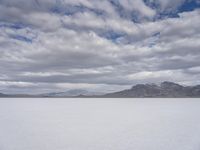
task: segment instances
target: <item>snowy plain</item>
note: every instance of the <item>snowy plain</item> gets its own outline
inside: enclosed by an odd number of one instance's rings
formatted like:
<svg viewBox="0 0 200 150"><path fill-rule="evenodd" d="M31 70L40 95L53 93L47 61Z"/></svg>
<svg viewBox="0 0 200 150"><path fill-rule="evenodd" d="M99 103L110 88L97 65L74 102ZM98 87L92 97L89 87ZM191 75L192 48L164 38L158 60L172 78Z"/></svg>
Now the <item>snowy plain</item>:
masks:
<svg viewBox="0 0 200 150"><path fill-rule="evenodd" d="M63 99L43 98L33 99L29 98L25 99L15 98L17 99L6 99L2 98L0 101L0 150L200 150L200 99Z"/></svg>

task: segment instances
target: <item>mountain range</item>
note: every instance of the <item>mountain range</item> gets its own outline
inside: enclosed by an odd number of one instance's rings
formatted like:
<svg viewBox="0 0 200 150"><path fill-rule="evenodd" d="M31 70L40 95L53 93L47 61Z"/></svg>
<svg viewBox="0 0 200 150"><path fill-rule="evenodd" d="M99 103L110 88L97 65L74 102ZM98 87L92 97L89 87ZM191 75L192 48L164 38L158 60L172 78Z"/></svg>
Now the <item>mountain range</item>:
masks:
<svg viewBox="0 0 200 150"><path fill-rule="evenodd" d="M138 84L129 89L124 90L117 92L110 93L104 94L100 92L90 92L86 90L78 89L66 91L67 92L48 93L36 95L27 94L17 94L13 95L0 93L0 97L51 97L72 97L77 98L81 97L86 98L95 98L93 97L102 98L188 98L195 98L200 97L200 85L192 86L184 86L176 83L165 81L158 85L159 84Z"/></svg>
<svg viewBox="0 0 200 150"><path fill-rule="evenodd" d="M117 92L105 94L103 97L122 98L122 97L129 98L143 98L147 97L152 98L175 98L194 97L200 97L200 85L194 86L183 86L176 83L170 82L164 81L166 82L162 82L160 85L154 84L138 84L134 86L130 89L125 90Z"/></svg>
<svg viewBox="0 0 200 150"><path fill-rule="evenodd" d="M69 90L65 92L58 92L50 93L40 94L40 96L45 97L76 97L81 95L86 96L102 95L105 93L97 92L93 92L82 89L71 89L73 90Z"/></svg>

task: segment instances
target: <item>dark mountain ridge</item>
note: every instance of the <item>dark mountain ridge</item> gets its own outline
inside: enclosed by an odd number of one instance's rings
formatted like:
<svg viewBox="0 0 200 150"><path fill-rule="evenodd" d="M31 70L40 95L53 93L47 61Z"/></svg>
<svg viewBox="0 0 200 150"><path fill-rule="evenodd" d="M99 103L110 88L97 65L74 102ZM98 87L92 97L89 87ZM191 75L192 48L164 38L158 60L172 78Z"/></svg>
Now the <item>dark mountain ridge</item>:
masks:
<svg viewBox="0 0 200 150"><path fill-rule="evenodd" d="M175 98L194 97L200 97L200 85L194 86L183 86L176 83L170 82L164 81L166 82L162 82L160 85L152 84L138 84L134 86L130 89L125 90L117 92L105 94L103 97L120 98L120 97L129 98L143 98L147 97L164 98Z"/></svg>
<svg viewBox="0 0 200 150"><path fill-rule="evenodd" d="M12 95L0 93L0 97L9 97L13 98L18 97L28 97L32 98L43 97L47 97L51 98L58 97L85 98L133 98L196 98L200 97L200 85L192 86L183 86L176 83L165 81L158 85L156 84L138 84L129 89L124 90L117 92L109 93L102 95L98 95L97 93L99 92L91 93L86 92L88 91L80 90L73 90L66 92L52 93L36 95L25 94L25 95L20 94Z"/></svg>

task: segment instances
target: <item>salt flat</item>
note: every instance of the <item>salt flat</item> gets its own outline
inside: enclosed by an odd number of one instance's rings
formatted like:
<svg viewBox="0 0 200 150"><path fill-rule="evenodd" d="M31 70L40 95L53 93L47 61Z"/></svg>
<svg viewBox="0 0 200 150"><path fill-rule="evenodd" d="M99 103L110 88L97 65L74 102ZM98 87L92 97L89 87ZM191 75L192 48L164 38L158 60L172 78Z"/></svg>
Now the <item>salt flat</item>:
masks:
<svg viewBox="0 0 200 150"><path fill-rule="evenodd" d="M41 99L6 99L2 98L0 101L0 150L200 150L200 121L199 117L200 111L200 99L46 99Z"/></svg>

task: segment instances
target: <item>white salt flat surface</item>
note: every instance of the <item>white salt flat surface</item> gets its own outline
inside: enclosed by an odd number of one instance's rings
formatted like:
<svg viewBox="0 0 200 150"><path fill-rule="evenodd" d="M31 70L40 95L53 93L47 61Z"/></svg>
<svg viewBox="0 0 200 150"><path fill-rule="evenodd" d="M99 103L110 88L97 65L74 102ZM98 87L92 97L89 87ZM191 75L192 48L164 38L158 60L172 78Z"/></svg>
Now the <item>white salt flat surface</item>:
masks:
<svg viewBox="0 0 200 150"><path fill-rule="evenodd" d="M0 150L200 150L200 99L41 99L6 99L2 98L0 101Z"/></svg>

